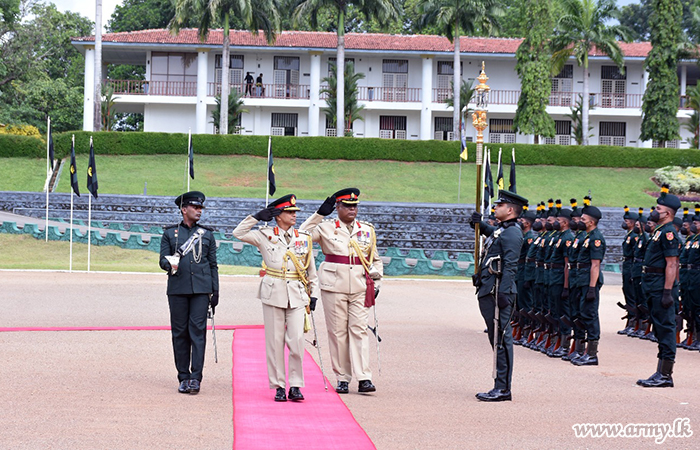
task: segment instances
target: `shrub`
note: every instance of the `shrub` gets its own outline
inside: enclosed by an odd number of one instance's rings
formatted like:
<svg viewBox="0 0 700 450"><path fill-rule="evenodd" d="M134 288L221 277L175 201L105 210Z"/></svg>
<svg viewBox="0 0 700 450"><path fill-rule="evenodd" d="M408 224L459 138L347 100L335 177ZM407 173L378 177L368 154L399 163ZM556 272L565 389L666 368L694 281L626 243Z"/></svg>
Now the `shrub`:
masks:
<svg viewBox="0 0 700 450"><path fill-rule="evenodd" d="M676 194L685 194L689 192L700 192L700 171L698 167L685 168L677 166L666 166L655 171L655 177L660 184L668 183L670 192Z"/></svg>
<svg viewBox="0 0 700 450"><path fill-rule="evenodd" d="M0 134L5 134L23 136L42 137L37 127L30 125L9 125L4 127L0 127Z"/></svg>

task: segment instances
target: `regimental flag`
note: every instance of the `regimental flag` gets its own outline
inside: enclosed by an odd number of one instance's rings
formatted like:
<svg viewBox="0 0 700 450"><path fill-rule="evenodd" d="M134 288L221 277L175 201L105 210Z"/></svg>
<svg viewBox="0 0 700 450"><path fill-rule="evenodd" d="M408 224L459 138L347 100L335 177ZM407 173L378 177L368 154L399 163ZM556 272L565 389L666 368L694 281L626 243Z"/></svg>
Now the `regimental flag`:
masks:
<svg viewBox="0 0 700 450"><path fill-rule="evenodd" d="M190 134L189 143L189 156L188 154L189 162L189 174L192 180L195 178L194 173L193 157L194 153L193 148L193 141L191 136Z"/></svg>
<svg viewBox="0 0 700 450"><path fill-rule="evenodd" d="M504 190L504 177L502 163L502 149L499 148L498 166L498 170L496 182L497 185L499 190Z"/></svg>
<svg viewBox="0 0 700 450"><path fill-rule="evenodd" d="M468 158L468 153L466 139L466 134L465 125L464 121L462 121L461 130L461 150L460 156L463 160L467 160Z"/></svg>
<svg viewBox="0 0 700 450"><path fill-rule="evenodd" d="M508 190L514 193L517 193L516 180L516 176L515 155L515 151L513 147L512 152L512 159L510 169L509 184L509 188Z"/></svg>
<svg viewBox="0 0 700 450"><path fill-rule="evenodd" d="M70 172L70 183L74 193L79 196L80 196L78 180L77 169L75 157L75 139L73 134L72 141L71 149Z"/></svg>
<svg viewBox="0 0 700 450"><path fill-rule="evenodd" d="M51 122L49 117L48 122L48 157L50 165L50 171L53 172L54 170L54 163L55 159L54 150L54 143L52 135Z"/></svg>
<svg viewBox="0 0 700 450"><path fill-rule="evenodd" d="M89 161L87 173L87 188L93 196L94 198L98 199L98 182L96 168L94 150L93 142L93 138L91 136L90 141Z"/></svg>
<svg viewBox="0 0 700 450"><path fill-rule="evenodd" d="M484 178L484 206L483 210L485 214L489 209L491 203L491 199L494 195L494 190L493 179L491 171L490 162L490 150L486 152L485 160L486 162L484 168L485 173Z"/></svg>
<svg viewBox="0 0 700 450"><path fill-rule="evenodd" d="M271 137L270 139L269 145L268 162L268 172L267 174L268 178L269 194L270 196L274 195L276 189L275 176L275 172L273 159L273 155L271 147Z"/></svg>

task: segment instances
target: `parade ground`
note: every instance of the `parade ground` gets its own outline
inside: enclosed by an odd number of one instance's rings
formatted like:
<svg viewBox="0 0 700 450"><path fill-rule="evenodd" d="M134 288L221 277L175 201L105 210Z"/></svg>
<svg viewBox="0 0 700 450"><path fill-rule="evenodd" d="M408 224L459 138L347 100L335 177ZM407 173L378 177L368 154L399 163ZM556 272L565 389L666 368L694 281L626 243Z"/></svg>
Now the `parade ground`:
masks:
<svg viewBox="0 0 700 450"><path fill-rule="evenodd" d="M381 374L373 337L371 343L373 378L378 392L358 395L356 379L342 400L378 449L698 448L700 427L700 353L678 349L672 389L645 389L635 385L636 379L649 377L656 367L656 344L615 334L623 327L619 276L606 273L606 283L601 292L601 335L598 367L580 367L516 346L511 403L480 403L473 395L491 389L492 355L470 281L385 279L378 300ZM218 360L215 364L210 332L200 395L178 395L170 336L165 274L57 272L1 270L0 320L3 387L0 391L3 421L0 448L13 449L231 449L234 442L232 391L232 344L236 332L231 326L262 325L262 307L255 297L260 279L248 276L221 276L221 301L216 313ZM583 424L618 425L638 436L576 437L575 427ZM321 302L315 314L330 391L321 395L335 396ZM283 422L264 433L289 436L301 449L305 438ZM672 432L657 437L656 431L675 426ZM312 396L306 387L307 403L295 404L301 412ZM307 343L307 350L317 360L316 350ZM277 406L272 400L275 391L269 390L270 408ZM72 326L94 330L74 331ZM268 388L265 377L259 385Z"/></svg>

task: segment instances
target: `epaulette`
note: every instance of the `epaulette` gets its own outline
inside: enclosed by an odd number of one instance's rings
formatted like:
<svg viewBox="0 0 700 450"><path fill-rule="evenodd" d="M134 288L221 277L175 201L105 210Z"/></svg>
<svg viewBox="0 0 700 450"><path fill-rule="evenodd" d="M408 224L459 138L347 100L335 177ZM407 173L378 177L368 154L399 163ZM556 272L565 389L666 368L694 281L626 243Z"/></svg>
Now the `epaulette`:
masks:
<svg viewBox="0 0 700 450"><path fill-rule="evenodd" d="M312 234L307 231L296 229L300 235L301 234L302 234L306 236L310 236Z"/></svg>
<svg viewBox="0 0 700 450"><path fill-rule="evenodd" d="M167 226L163 229L166 230L177 227L180 224L174 224L172 225Z"/></svg>
<svg viewBox="0 0 700 450"><path fill-rule="evenodd" d="M361 223L361 224L365 224L370 226L370 227L374 228L374 225L372 223L365 221L361 220L357 221Z"/></svg>
<svg viewBox="0 0 700 450"><path fill-rule="evenodd" d="M216 230L211 227L199 224L196 225L199 226L199 227L207 230L213 232Z"/></svg>

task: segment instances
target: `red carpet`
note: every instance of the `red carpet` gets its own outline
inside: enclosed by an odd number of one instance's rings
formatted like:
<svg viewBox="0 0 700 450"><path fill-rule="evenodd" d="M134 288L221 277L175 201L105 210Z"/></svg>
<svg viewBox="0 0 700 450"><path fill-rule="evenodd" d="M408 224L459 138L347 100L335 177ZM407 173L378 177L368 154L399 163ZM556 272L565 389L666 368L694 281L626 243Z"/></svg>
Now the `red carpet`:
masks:
<svg viewBox="0 0 700 450"><path fill-rule="evenodd" d="M374 445L329 383L329 391L325 392L320 369L307 351L304 356L304 379L307 387L301 389L306 401L278 403L273 401L274 391L268 387L264 337L264 329L241 329L236 327L233 342L233 403L234 449L246 450L259 449L289 449L312 450L350 449L354 450L375 449Z"/></svg>

